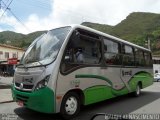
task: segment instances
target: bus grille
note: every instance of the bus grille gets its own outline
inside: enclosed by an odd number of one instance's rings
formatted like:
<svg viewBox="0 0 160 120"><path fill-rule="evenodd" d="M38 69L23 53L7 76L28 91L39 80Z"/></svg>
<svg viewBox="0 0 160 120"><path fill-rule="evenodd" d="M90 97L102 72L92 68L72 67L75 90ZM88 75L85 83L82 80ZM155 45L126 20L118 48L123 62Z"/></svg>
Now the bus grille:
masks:
<svg viewBox="0 0 160 120"><path fill-rule="evenodd" d="M32 89L34 85L29 85L23 84L23 88L26 89ZM20 87L20 83L15 83L16 87Z"/></svg>

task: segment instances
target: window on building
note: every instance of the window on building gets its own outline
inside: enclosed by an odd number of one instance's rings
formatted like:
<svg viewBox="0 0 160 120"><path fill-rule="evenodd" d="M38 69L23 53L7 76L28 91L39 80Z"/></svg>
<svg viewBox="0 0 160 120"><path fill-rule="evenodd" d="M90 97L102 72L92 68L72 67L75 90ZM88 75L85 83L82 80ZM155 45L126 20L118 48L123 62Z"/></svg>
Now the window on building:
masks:
<svg viewBox="0 0 160 120"><path fill-rule="evenodd" d="M3 51L0 51L0 55L4 54L3 53Z"/></svg>
<svg viewBox="0 0 160 120"><path fill-rule="evenodd" d="M16 53L13 53L12 56L13 58L17 58Z"/></svg>
<svg viewBox="0 0 160 120"><path fill-rule="evenodd" d="M9 58L9 52L5 52L5 58Z"/></svg>
<svg viewBox="0 0 160 120"><path fill-rule="evenodd" d="M158 60L154 59L153 62L153 64L160 64L160 60Z"/></svg>
<svg viewBox="0 0 160 120"><path fill-rule="evenodd" d="M17 51L17 59L19 57L19 53Z"/></svg>

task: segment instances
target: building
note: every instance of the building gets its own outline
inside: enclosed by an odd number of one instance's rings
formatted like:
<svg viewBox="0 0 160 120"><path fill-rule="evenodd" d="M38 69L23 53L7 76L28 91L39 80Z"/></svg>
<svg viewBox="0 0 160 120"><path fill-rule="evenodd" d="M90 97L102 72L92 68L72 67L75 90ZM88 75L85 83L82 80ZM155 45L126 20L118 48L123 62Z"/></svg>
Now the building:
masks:
<svg viewBox="0 0 160 120"><path fill-rule="evenodd" d="M15 65L18 64L18 63L22 56L24 52L25 51L21 48L16 47L4 44L0 44L0 75L13 75L14 71Z"/></svg>
<svg viewBox="0 0 160 120"><path fill-rule="evenodd" d="M160 55L153 55L153 59L152 57L153 61L153 72L156 73L160 73Z"/></svg>

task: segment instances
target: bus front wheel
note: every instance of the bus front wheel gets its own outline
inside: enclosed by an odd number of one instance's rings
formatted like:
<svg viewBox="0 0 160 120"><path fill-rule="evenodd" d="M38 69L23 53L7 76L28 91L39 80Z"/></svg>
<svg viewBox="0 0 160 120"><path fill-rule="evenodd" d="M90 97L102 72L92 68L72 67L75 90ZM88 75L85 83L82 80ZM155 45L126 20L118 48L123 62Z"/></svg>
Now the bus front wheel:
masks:
<svg viewBox="0 0 160 120"><path fill-rule="evenodd" d="M69 92L71 93L66 94L63 99L62 102L61 106L60 113L64 119L69 119L73 118L79 113L80 109L80 100L79 96L75 93L73 92Z"/></svg>

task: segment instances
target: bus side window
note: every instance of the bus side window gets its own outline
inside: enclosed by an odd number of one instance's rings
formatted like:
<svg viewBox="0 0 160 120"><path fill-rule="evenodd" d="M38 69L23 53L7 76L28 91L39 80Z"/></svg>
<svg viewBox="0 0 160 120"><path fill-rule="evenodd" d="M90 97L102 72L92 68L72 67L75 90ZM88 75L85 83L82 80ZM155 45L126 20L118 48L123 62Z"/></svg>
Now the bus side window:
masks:
<svg viewBox="0 0 160 120"><path fill-rule="evenodd" d="M120 57L121 59L119 52L120 54L120 44L111 40L110 40L106 38L104 38L104 55L105 61L107 65L121 65L121 60Z"/></svg>
<svg viewBox="0 0 160 120"><path fill-rule="evenodd" d="M138 66L144 67L145 65L145 61L143 51L141 49L137 49L136 47L135 52L135 65Z"/></svg>
<svg viewBox="0 0 160 120"><path fill-rule="evenodd" d="M79 32L79 38L74 35L72 35L70 39L68 44L64 53L64 55L61 66L61 70L62 72L66 72L72 70L70 71L80 68L81 66L86 67L89 65L90 66L96 64L97 66L100 62L102 56L101 49L101 42L98 37L95 37L95 34L89 33L89 34L85 31L84 30L81 34L81 31L77 31Z"/></svg>
<svg viewBox="0 0 160 120"><path fill-rule="evenodd" d="M124 45L123 43L122 47L123 55L123 65L126 66L135 66L134 54L133 49L131 46L127 45Z"/></svg>

